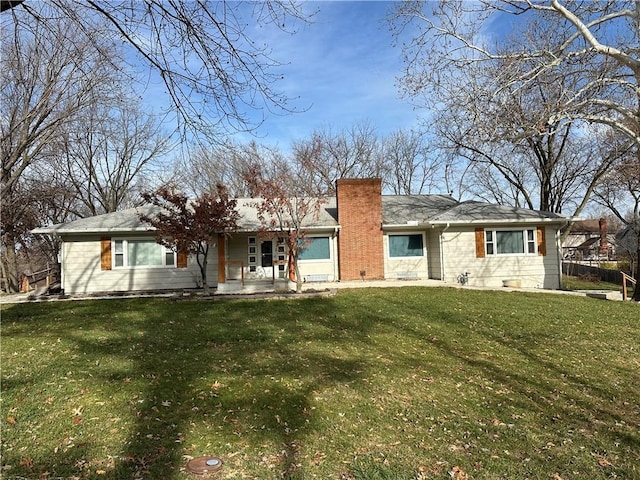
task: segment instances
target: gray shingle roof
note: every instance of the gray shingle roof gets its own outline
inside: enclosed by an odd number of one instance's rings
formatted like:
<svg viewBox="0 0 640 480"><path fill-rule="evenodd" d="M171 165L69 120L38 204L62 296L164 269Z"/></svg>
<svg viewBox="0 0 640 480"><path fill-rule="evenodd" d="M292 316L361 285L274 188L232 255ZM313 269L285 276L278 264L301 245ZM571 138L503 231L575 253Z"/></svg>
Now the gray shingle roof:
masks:
<svg viewBox="0 0 640 480"><path fill-rule="evenodd" d="M383 225L402 225L411 222L417 222L420 224L428 223L430 219L439 213L453 207L459 203L450 196L444 195L401 195L399 196L382 196L383 220Z"/></svg>
<svg viewBox="0 0 640 480"><path fill-rule="evenodd" d="M139 214L151 214L162 211L161 209L152 205L146 205L144 206L127 209L121 211L84 218L65 223L57 224L52 226L35 229L33 233L56 233L60 234L83 233L101 233L106 232L110 233L121 232L143 232L155 230L150 225L140 221Z"/></svg>
<svg viewBox="0 0 640 480"><path fill-rule="evenodd" d="M146 205L138 207L111 213L84 218L61 224L35 229L33 233L66 234L110 233L127 232L145 232L155 230L148 224L141 222L139 218L140 213L151 214L161 211L160 207ZM338 225L336 203L335 198L329 198L322 204L317 216L311 215L304 219L303 225L308 228L321 227L333 228ZM240 198L237 202L237 209L240 214L240 230L251 231L257 231L261 224L258 219L257 208L258 199Z"/></svg>
<svg viewBox="0 0 640 480"><path fill-rule="evenodd" d="M484 203L475 201L464 201L445 211L439 213L430 219L430 223L437 224L455 223L522 222L543 221L560 223L568 220L567 217L554 213L500 205Z"/></svg>
<svg viewBox="0 0 640 480"><path fill-rule="evenodd" d="M331 197L324 199L312 199L320 202L320 207L317 213L309 213L303 220L303 226L309 228L316 228L325 227L330 228L338 226L337 215L336 201L335 197ZM257 231L261 225L258 215L257 208L261 199L251 198L239 198L237 201L237 209L241 217L239 222L240 230L251 231Z"/></svg>
<svg viewBox="0 0 640 480"><path fill-rule="evenodd" d="M382 195L383 225L388 227L406 225L431 225L518 222L553 222L560 223L568 218L552 213L490 204L473 201L459 202L447 195L416 195L392 196ZM145 232L153 230L149 225L140 221L139 217L141 213L149 214L160 211L159 207L148 205L112 213L85 218L62 224L36 229L34 233L78 234L87 233ZM339 226L335 196L325 199L317 215L309 215L302 224L308 228L333 228ZM257 231L261 225L258 218L257 207L259 199L241 198L237 200L237 208L240 214L240 230L249 231Z"/></svg>

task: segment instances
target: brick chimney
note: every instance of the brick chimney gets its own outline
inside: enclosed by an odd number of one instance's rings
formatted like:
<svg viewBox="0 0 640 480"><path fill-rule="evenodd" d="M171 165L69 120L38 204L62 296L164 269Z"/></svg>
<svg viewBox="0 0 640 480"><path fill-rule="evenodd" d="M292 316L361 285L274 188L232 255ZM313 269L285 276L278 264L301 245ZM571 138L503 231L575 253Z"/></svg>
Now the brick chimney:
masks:
<svg viewBox="0 0 640 480"><path fill-rule="evenodd" d="M336 183L338 219L340 230L338 240L339 262L339 272L341 280L374 279L384 279L382 216L381 179L339 179Z"/></svg>
<svg viewBox="0 0 640 480"><path fill-rule="evenodd" d="M600 235L599 254L601 255L607 255L608 253L607 229L606 219L601 217L599 220L599 231Z"/></svg>

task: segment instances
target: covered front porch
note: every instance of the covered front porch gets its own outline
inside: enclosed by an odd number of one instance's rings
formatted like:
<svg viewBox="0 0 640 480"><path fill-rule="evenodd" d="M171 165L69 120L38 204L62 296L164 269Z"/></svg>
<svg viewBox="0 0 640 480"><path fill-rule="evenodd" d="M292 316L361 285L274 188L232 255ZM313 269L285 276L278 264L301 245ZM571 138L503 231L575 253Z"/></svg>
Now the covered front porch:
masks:
<svg viewBox="0 0 640 480"><path fill-rule="evenodd" d="M254 232L235 233L232 237L219 236L217 244L217 294L243 293L286 292L296 289L296 279L292 256L289 253L284 236L262 236ZM336 238L334 232L314 232L307 240L308 244L300 255L298 262L302 280L306 283L337 281L337 271Z"/></svg>
<svg viewBox="0 0 640 480"><path fill-rule="evenodd" d="M282 291L289 291L295 288L295 276L283 237L259 237L256 233L235 235L231 238L220 234L217 244L218 279L216 294L245 293L258 293Z"/></svg>

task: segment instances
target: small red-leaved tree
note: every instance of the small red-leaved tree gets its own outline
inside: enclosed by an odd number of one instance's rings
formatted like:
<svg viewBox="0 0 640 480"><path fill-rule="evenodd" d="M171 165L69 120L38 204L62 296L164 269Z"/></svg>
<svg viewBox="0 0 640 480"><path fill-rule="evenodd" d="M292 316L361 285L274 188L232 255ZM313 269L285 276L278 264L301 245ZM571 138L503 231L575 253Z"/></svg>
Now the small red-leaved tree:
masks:
<svg viewBox="0 0 640 480"><path fill-rule="evenodd" d="M318 217L323 200L317 197L306 196L297 188L295 178L284 175L273 177L266 176L259 165L253 165L245 172L244 177L252 197L261 198L256 203L258 218L261 223L258 235L268 238L284 237L287 246L289 259L289 279L292 280L291 267L295 274L296 292L301 293L303 284L299 269L298 260L300 252L307 244L305 240L308 231L303 227L303 221Z"/></svg>
<svg viewBox="0 0 640 480"><path fill-rule="evenodd" d="M236 200L229 198L227 187L221 184L217 184L215 193L205 193L191 202L187 196L171 187L162 187L153 192L142 194L145 201L162 208L161 212L151 215L140 215L140 219L154 227L157 231L157 238L159 243L171 249L185 253L195 254L202 278L203 291L206 296L210 294L207 278L207 262L210 246L215 242L217 235L221 233L226 235L236 230L239 214L236 210Z"/></svg>

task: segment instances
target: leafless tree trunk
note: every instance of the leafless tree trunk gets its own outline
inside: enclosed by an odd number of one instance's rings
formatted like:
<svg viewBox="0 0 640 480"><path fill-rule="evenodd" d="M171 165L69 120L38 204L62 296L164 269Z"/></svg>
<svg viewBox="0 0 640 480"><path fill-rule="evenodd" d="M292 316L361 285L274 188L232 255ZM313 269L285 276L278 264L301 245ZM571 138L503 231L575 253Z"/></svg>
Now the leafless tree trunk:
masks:
<svg viewBox="0 0 640 480"><path fill-rule="evenodd" d="M636 149L627 152L622 163L599 185L595 192L596 201L609 209L622 224L632 229L634 235L628 235L635 240L635 245L625 245L631 257L635 257L635 275L636 280L640 278L640 173L640 150ZM637 284L632 298L640 302L640 288ZM629 206L628 210L622 210L623 206Z"/></svg>
<svg viewBox="0 0 640 480"><path fill-rule="evenodd" d="M29 207L37 196L37 192L28 191L27 178L33 178L30 172L35 163L46 157L49 148L65 126L69 124L77 114L93 102L95 97L101 95L100 89L110 77L109 69L105 67L105 59L94 47L93 41L82 32L77 32L66 23L61 22L54 27L45 28L35 21L29 30L22 30L18 33L19 20L10 13L2 19L2 37L3 53L0 71L0 103L2 107L2 120L0 124L0 154L2 162L0 173L0 197L2 201L2 257L10 291L17 291L18 276L16 250L21 241L21 235L34 227Z"/></svg>
<svg viewBox="0 0 640 480"><path fill-rule="evenodd" d="M511 192L511 203L557 212L569 209L576 214L586 204L593 189L618 159L609 155L605 156L590 146L610 129L619 127L629 131L625 123L618 121L619 111L610 106L615 103L624 109L637 100L627 90L638 82L629 73L626 59L621 63L613 62L596 47L589 48L586 34L562 6L554 1L549 4L515 0L507 2L441 2L427 6L417 2L405 2L399 6L393 26L400 37L409 24L413 27L411 39L404 50L406 67L402 80L403 92L419 104L431 109L442 146L472 163L467 177L488 195L504 200L504 192ZM610 17L614 5L584 3L581 8L585 8L590 19L599 18L590 27L596 29L599 24L624 16ZM487 27L500 13L502 22L513 24L511 32L494 37ZM610 40L630 39L628 26L611 32ZM589 122L600 124L598 128L590 127ZM515 16L526 11L529 15ZM482 195L477 187L474 193Z"/></svg>

